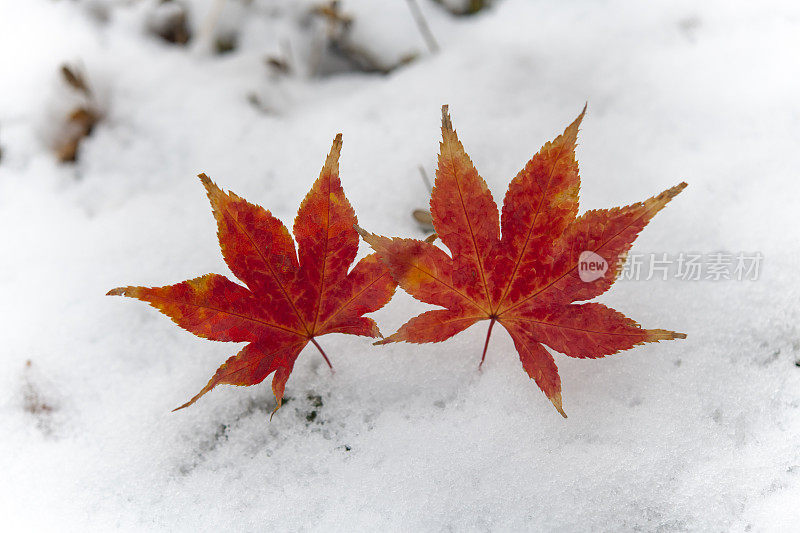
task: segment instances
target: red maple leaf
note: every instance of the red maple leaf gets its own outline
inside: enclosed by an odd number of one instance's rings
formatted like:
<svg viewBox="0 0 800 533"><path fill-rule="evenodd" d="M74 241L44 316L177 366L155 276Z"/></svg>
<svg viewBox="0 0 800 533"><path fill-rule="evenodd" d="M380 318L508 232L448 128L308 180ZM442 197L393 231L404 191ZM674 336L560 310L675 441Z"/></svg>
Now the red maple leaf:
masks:
<svg viewBox="0 0 800 533"><path fill-rule="evenodd" d="M272 388L279 408L286 382L301 351L310 341L318 348L327 364L332 365L315 337L330 333L342 333L381 338L376 322L361 315L382 308L392 297L396 284L375 253L365 257L348 273L358 251L357 218L341 186L337 166L343 138L338 134L319 177L301 204L293 228L298 250L286 227L268 211L216 186L205 174L198 175L207 190L218 226L218 236L223 256L232 273L245 284L247 289L219 274L211 274L165 287L121 287L109 291L108 295L122 295L143 300L171 318L177 325L203 338L219 341L248 343L238 354L228 359L199 393L178 409L189 406L218 384L256 385L274 372Z"/></svg>
<svg viewBox="0 0 800 533"><path fill-rule="evenodd" d="M642 329L637 323L614 310L597 303L572 304L601 295L615 282L619 260L652 217L686 186L684 182L645 201L622 208L591 210L577 218L580 180L574 152L578 130L586 109L559 137L544 146L511 182L503 204L502 218L484 180L478 174L452 127L446 105L442 108L442 132L438 168L430 203L434 229L451 256L431 242L379 236L358 229L363 238L379 253L400 286L418 300L446 308L429 311L411 319L394 334L376 344L400 341L423 343L444 341L481 320L490 320L481 365L485 357L492 328L497 321L511 334L523 367L563 416L560 378L553 358L543 344L574 358L598 358L648 342L686 337L682 334L660 329ZM587 271L582 280L580 262L601 268L605 261L606 272Z"/></svg>

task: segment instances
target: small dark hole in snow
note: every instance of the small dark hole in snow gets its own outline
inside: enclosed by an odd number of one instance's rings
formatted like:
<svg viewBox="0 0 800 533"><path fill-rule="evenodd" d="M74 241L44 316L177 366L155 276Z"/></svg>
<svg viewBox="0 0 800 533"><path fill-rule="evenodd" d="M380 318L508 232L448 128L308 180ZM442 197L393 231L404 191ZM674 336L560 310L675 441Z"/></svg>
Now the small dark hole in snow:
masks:
<svg viewBox="0 0 800 533"><path fill-rule="evenodd" d="M229 34L224 34L217 36L214 45L214 50L216 54L221 55L230 53L236 50L238 43L238 35L231 33Z"/></svg>
<svg viewBox="0 0 800 533"><path fill-rule="evenodd" d="M148 31L169 43L179 45L185 45L190 41L191 37L188 20L189 16L187 6L182 2L175 0L162 0L149 14L147 23Z"/></svg>
<svg viewBox="0 0 800 533"><path fill-rule="evenodd" d="M307 398L313 407L317 407L318 408L323 406L323 402L321 397L322 396L309 393L307 396Z"/></svg>

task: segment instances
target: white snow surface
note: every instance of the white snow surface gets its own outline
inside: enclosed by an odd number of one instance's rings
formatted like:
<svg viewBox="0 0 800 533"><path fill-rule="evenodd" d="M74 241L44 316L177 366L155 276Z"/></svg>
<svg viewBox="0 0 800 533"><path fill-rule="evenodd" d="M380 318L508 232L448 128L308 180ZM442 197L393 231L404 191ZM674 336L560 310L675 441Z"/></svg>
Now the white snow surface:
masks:
<svg viewBox="0 0 800 533"><path fill-rule="evenodd" d="M186 47L168 44L146 31L157 0L0 1L0 313L2 344L0 351L0 514L5 531L356 531L686 531L787 531L800 525L800 387L798 185L800 4L792 1L704 2L501 0L474 17L455 17L433 1L419 0L441 52L429 53L404 1L342 1L342 9L353 17L352 40L388 64L415 53L416 59L386 75L343 70L324 76L316 70L326 25L308 14L313 2L228 0L214 25L215 0L185 2L194 39ZM499 203L512 176L589 101L579 140L582 209L629 205L685 180L690 186L646 227L633 249L642 252L762 252L762 274L756 281L622 281L598 299L646 326L686 332L688 339L645 345L601 360L557 357L568 419L563 419L523 371L508 334L495 327L485 366L478 370L486 322L440 344L372 346L369 339L336 334L320 338L337 371L332 375L312 346L303 351L286 386L287 403L268 421L274 403L268 381L253 387L219 386L186 411L170 412L197 392L238 346L195 338L143 303L104 295L119 285L165 285L214 271L228 275L198 171L290 223L338 132L344 135L340 178L364 228L387 235L422 237L410 213L428 203L417 165L432 173L438 148L440 105L448 103L461 140ZM82 65L104 118L81 146L77 163L58 164L50 147L75 97L57 74L63 62ZM427 307L401 292L374 317L387 334ZM223 56L210 52L214 31L238 31L237 48ZM280 53L291 58L288 76L270 70L263 59Z"/></svg>

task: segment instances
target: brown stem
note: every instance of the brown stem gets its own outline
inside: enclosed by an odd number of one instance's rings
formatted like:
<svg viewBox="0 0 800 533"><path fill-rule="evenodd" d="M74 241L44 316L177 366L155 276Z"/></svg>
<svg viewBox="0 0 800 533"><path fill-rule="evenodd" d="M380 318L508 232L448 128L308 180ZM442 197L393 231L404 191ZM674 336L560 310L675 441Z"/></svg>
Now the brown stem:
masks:
<svg viewBox="0 0 800 533"><path fill-rule="evenodd" d="M496 318L491 318L490 324L487 333L486 339L480 364L479 363L479 368L481 367L485 359L489 342L490 337L495 321L496 323Z"/></svg>
<svg viewBox="0 0 800 533"><path fill-rule="evenodd" d="M315 338L312 337L310 340L316 347L320 352L331 370L333 371L333 368L331 363L326 354Z"/></svg>

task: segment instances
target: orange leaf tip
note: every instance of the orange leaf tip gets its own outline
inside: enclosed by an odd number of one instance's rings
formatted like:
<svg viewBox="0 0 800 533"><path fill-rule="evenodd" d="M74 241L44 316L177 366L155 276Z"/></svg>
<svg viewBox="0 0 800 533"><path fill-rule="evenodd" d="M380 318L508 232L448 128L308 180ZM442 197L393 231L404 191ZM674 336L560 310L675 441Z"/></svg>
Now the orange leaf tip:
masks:
<svg viewBox="0 0 800 533"><path fill-rule="evenodd" d="M126 296L126 291L130 288L128 287L120 287L109 290L106 294L106 295L113 296Z"/></svg>
<svg viewBox="0 0 800 533"><path fill-rule="evenodd" d="M453 128L451 120L449 113L449 106L446 104L442 106L441 110L442 114L442 124L441 129L442 127L443 132L453 132Z"/></svg>
<svg viewBox="0 0 800 533"><path fill-rule="evenodd" d="M374 249L378 252L379 244L379 237L375 234L369 232L365 230L356 224L355 223L354 227L363 240L368 244Z"/></svg>
<svg viewBox="0 0 800 533"><path fill-rule="evenodd" d="M677 339L686 339L687 335L683 333L660 329L654 329L652 330L648 330L648 341L674 340Z"/></svg>
<svg viewBox="0 0 800 533"><path fill-rule="evenodd" d="M328 171L332 174L338 174L339 170L339 159L343 142L342 133L337 133L333 141L332 146L324 164L324 169Z"/></svg>
<svg viewBox="0 0 800 533"><path fill-rule="evenodd" d="M209 199L213 205L220 202L224 196L224 192L204 173L200 173L197 177L198 177L206 190Z"/></svg>
<svg viewBox="0 0 800 533"><path fill-rule="evenodd" d="M371 235L357 224L353 224L355 225L353 226L360 236L366 241L367 236Z"/></svg>
<svg viewBox="0 0 800 533"><path fill-rule="evenodd" d="M564 410L563 409L561 392L558 392L549 398L552 403L557 411L561 414L564 419L568 418Z"/></svg>
<svg viewBox="0 0 800 533"><path fill-rule="evenodd" d="M588 103L586 103L580 114L578 116L566 129L563 135L566 144L569 148L574 149L577 139L578 132L583 119L585 116L587 109Z"/></svg>

